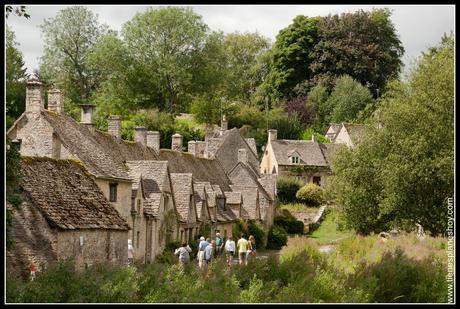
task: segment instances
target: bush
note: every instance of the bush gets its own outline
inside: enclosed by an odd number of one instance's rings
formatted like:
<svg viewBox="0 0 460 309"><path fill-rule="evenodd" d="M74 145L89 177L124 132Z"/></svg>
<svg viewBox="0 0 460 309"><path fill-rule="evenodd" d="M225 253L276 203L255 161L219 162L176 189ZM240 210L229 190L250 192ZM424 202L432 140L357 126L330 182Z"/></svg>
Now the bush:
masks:
<svg viewBox="0 0 460 309"><path fill-rule="evenodd" d="M232 232L234 240L237 241L242 233L247 239L251 234L255 237L256 243L257 248L263 248L264 244L265 232L262 226L253 220L243 220L241 219L233 224L233 232Z"/></svg>
<svg viewBox="0 0 460 309"><path fill-rule="evenodd" d="M317 206L321 205L324 201L324 197L323 196L324 190L320 187L317 185L313 183L308 183L297 191L296 196L296 197L299 201L304 203L310 206Z"/></svg>
<svg viewBox="0 0 460 309"><path fill-rule="evenodd" d="M304 224L303 222L296 219L287 209L283 209L282 211L282 215L279 215L275 216L274 221L274 225L278 226L282 228L289 234L303 234L304 228Z"/></svg>
<svg viewBox="0 0 460 309"><path fill-rule="evenodd" d="M277 129L277 135L278 139L288 139L297 140L299 139L303 129L298 115L294 113L290 118L286 114L282 117L277 119L270 124L271 129Z"/></svg>
<svg viewBox="0 0 460 309"><path fill-rule="evenodd" d="M296 200L296 192L302 187L302 183L294 178L292 177L281 176L277 178L277 194L278 198L281 203L288 203L295 202Z"/></svg>
<svg viewBox="0 0 460 309"><path fill-rule="evenodd" d="M274 225L275 226L272 226L268 234L267 249L274 249L278 250L282 248L283 246L287 244L287 234L285 230L282 227Z"/></svg>

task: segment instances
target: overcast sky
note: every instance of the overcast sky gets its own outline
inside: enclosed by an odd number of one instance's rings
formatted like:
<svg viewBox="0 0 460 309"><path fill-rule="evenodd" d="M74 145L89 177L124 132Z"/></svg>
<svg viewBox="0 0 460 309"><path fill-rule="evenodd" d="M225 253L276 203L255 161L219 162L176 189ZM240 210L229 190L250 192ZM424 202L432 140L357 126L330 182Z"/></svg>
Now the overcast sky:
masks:
<svg viewBox="0 0 460 309"><path fill-rule="evenodd" d="M369 10L373 8L388 7L393 11L392 20L405 49L403 60L407 67L426 49L438 43L443 33L454 31L455 27L455 5L449 5L403 5L399 6L365 5L203 5L199 6L191 6L196 13L202 15L204 22L213 30L221 30L226 33L238 31L243 32L258 32L274 41L277 34L281 29L288 26L296 15L321 16L345 12L353 12L359 9ZM6 22L14 31L25 61L29 73L38 68L39 58L42 54L43 46L39 26L44 19L56 16L57 12L68 6L29 5L26 11L32 16L28 19L13 15L9 16ZM104 6L99 5L95 6L86 6L99 15L100 22L108 24L111 29L120 31L123 24L130 19L138 12L143 12L149 6L126 6L116 5Z"/></svg>

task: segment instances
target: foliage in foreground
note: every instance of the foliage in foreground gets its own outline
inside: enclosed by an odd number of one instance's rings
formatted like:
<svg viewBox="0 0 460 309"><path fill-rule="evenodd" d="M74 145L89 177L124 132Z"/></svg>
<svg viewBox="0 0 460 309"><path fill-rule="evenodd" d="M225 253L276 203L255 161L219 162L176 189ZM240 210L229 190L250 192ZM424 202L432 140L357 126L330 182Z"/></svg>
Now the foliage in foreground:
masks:
<svg viewBox="0 0 460 309"><path fill-rule="evenodd" d="M211 263L207 272L200 271L194 261L185 267L177 264L172 265L157 263L150 264L143 268L96 265L86 270L79 272L74 271L72 262L68 261L50 268L45 273L38 273L36 280L25 282L8 272L7 281L7 302L137 302L141 303L202 302L241 302L245 303L278 302L300 303L309 302L447 302L445 239L429 237L420 242L414 235L402 235L383 243L376 236L368 237L355 236L341 242L331 254L320 254L315 242L301 237L291 238L288 245L281 250L279 258L273 256L266 259L253 260L248 267L233 266L229 269L221 258Z"/></svg>
<svg viewBox="0 0 460 309"><path fill-rule="evenodd" d="M296 196L296 197L299 201L304 203L312 207L321 205L324 201L323 193L323 189L319 186L313 183L308 183L305 185L297 191Z"/></svg>

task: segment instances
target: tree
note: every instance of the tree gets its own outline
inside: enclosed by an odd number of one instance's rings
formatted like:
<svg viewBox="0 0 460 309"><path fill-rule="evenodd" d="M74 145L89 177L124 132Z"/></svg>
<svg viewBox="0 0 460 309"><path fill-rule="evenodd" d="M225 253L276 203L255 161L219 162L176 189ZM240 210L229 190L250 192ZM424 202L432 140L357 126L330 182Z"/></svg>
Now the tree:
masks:
<svg viewBox="0 0 460 309"><path fill-rule="evenodd" d="M313 126L316 130L320 132L324 132L326 128L330 125L326 120L326 116L330 114L331 111L328 109L327 100L329 96L327 89L323 85L319 84L314 87L308 92L307 97L309 101L313 107L316 112L316 119Z"/></svg>
<svg viewBox="0 0 460 309"><path fill-rule="evenodd" d="M271 53L271 63L268 74L264 82L264 87L271 90L270 96L273 100L282 99L289 99L297 95L293 91L295 86L303 81L310 79L310 65L313 60L311 52L319 40L317 26L319 19L300 15L295 17L292 24L280 31L276 37L276 41Z"/></svg>
<svg viewBox="0 0 460 309"><path fill-rule="evenodd" d="M149 98L148 92L158 93L158 100L166 102L170 111L179 112L182 106L186 105L188 96L195 82L194 69L200 64L198 58L203 48L208 28L201 16L194 13L191 8L169 7L158 9L149 9L145 12L137 15L123 26L122 32L125 44L131 55L138 62L135 66L139 69L140 77L136 77L144 84L149 86L139 90Z"/></svg>
<svg viewBox="0 0 460 309"><path fill-rule="evenodd" d="M17 48L18 44L15 40L15 34L7 25L6 30L5 41L6 57L6 101L7 127L10 127L17 118L24 112L25 108L26 81L28 77L25 66L22 53Z"/></svg>
<svg viewBox="0 0 460 309"><path fill-rule="evenodd" d="M234 32L226 35L223 43L226 62L225 69L226 81L225 79L226 97L231 100L249 101L251 95L255 90L258 85L262 82L257 60L260 55L267 51L270 45L269 39L264 37L257 33L242 33Z"/></svg>
<svg viewBox="0 0 460 309"><path fill-rule="evenodd" d="M372 104L373 98L369 90L358 82L354 80L349 75L345 75L338 78L336 82L336 85L333 90L326 103L326 108L324 118L330 122L338 123L343 122L350 122L356 119L359 112L363 110L367 105Z"/></svg>
<svg viewBox="0 0 460 309"><path fill-rule="evenodd" d="M86 8L78 6L74 6L62 10L53 18L45 19L41 26L42 33L44 37L44 54L40 60L40 73L43 79L61 88L65 93L66 97L76 104L89 102L93 93L99 86L102 78L98 71L92 70L88 63L88 55L100 37L107 32L107 26L99 24L96 14Z"/></svg>
<svg viewBox="0 0 460 309"><path fill-rule="evenodd" d="M333 161L332 170L334 174L332 189L337 203L342 207L344 219L348 226L364 234L383 231L395 226L407 230L413 229L416 223L421 224L425 230L435 235L445 232L447 225L447 198L452 197L454 192L454 45L453 36L445 36L440 44L423 55L407 83L392 82L382 97L378 110L372 124L356 148L341 150Z"/></svg>
<svg viewBox="0 0 460 309"><path fill-rule="evenodd" d="M10 16L8 15L12 13L20 17L23 16L27 19L31 17L30 16L26 11L26 6L22 6L22 5L18 7L16 6L14 9L12 5L7 5L5 6L6 18L7 18Z"/></svg>
<svg viewBox="0 0 460 309"><path fill-rule="evenodd" d="M316 112L312 104L311 105L306 97L297 97L292 99L285 102L285 110L290 117L296 113L302 126L305 127L309 125L314 121Z"/></svg>
<svg viewBox="0 0 460 309"><path fill-rule="evenodd" d="M375 96L379 88L381 93L387 81L397 77L402 63L401 59L404 49L398 37L390 18L391 12L387 9L375 9L369 13L362 10L352 13L344 13L340 15L330 15L323 18L317 24L320 40L314 47L310 68L312 73L312 79L306 84L313 86L321 82L329 89L333 87L336 78L344 74L349 75L370 89Z"/></svg>

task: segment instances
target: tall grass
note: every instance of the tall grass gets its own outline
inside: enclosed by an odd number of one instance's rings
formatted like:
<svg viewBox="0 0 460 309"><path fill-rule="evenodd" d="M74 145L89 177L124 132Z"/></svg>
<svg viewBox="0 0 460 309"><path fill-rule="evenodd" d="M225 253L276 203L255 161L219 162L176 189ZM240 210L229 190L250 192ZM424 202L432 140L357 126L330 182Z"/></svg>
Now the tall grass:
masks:
<svg viewBox="0 0 460 309"><path fill-rule="evenodd" d="M227 266L224 259L218 258L211 263L206 271L197 268L195 261L184 266L176 264L153 263L142 268L96 265L82 272L74 271L72 261L63 262L37 275L35 282L23 281L12 273L7 274L7 302L43 302L166 303L313 303L328 302L332 303L351 302L447 302L446 274L447 264L445 239L428 237L422 241L409 233L382 243L377 236L364 237L353 236L340 242L332 253L325 254L318 251L318 245L314 240L303 237L292 237L279 255L250 261L248 266Z"/></svg>

